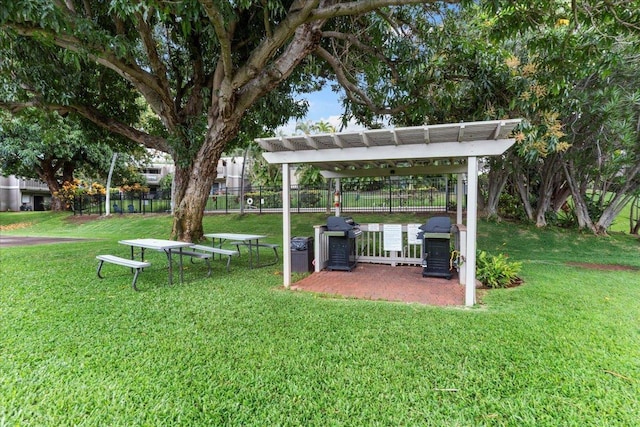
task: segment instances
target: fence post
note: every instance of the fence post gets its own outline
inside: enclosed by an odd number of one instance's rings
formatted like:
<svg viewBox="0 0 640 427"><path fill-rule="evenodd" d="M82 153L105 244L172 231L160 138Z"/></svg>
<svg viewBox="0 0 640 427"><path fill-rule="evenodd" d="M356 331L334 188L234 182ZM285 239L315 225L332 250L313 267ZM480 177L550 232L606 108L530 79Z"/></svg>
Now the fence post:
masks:
<svg viewBox="0 0 640 427"><path fill-rule="evenodd" d="M392 186L391 179L389 176L388 180L389 190L389 213L391 213L393 212L393 208L392 206L393 202L392 195Z"/></svg>
<svg viewBox="0 0 640 427"><path fill-rule="evenodd" d="M448 212L449 212L449 201L450 197L449 192L449 181L448 176L445 176L445 211Z"/></svg>

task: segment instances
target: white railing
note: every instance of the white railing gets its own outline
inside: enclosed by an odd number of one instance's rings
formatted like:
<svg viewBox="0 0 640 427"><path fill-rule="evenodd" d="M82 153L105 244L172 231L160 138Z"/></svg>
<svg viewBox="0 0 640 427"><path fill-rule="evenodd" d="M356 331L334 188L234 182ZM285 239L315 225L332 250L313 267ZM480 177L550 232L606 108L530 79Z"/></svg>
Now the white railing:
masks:
<svg viewBox="0 0 640 427"><path fill-rule="evenodd" d="M385 224L361 224L359 227L362 232L356 239L356 256L358 262L366 263L387 264L392 266L403 265L422 265L422 242L416 237L418 224L400 224L401 236L400 241L394 241L395 245L400 244L401 250L385 250L384 230ZM328 241L329 237L324 234L327 229L326 225L316 225L315 229L314 248L315 258L314 263L316 273L327 267L329 257L328 250ZM452 229L453 248L459 258L460 267L466 258L466 226L457 223ZM459 268L458 276L460 284L466 284L465 269Z"/></svg>
<svg viewBox="0 0 640 427"><path fill-rule="evenodd" d="M418 224L413 225L401 224L401 231L400 250L385 250L384 239L384 224L360 224L361 234L356 241L356 251L358 262L370 263L387 264L392 266L401 265L420 265L422 261L422 246L420 240L416 238Z"/></svg>
<svg viewBox="0 0 640 427"><path fill-rule="evenodd" d="M158 184L162 178L163 177L161 174L157 173L158 174L152 173L143 173L141 174L145 179L148 185L149 184Z"/></svg>
<svg viewBox="0 0 640 427"><path fill-rule="evenodd" d="M21 190L44 191L49 191L47 184L37 179L31 179L19 178L19 186Z"/></svg>

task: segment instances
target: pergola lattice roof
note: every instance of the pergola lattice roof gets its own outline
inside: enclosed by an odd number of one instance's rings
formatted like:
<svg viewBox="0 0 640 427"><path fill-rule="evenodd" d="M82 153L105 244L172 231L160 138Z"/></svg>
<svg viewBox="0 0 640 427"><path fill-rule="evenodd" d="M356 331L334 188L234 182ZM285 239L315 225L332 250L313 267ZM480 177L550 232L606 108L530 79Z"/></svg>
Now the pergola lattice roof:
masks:
<svg viewBox="0 0 640 427"><path fill-rule="evenodd" d="M288 164L309 163L322 169L324 177L405 175L451 173L459 173L466 170L466 159L470 156L481 157L501 154L515 142L510 135L521 119L503 120L434 125L415 127L308 135L301 135L258 139L257 141L264 151L263 155L269 163Z"/></svg>

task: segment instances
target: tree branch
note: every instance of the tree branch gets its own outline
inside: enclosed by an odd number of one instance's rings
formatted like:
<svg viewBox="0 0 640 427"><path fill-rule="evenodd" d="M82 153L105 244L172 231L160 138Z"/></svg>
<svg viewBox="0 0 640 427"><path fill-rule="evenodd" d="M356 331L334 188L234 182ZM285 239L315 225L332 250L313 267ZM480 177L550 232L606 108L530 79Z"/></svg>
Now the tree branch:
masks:
<svg viewBox="0 0 640 427"><path fill-rule="evenodd" d="M272 37L265 37L261 43L256 48L244 65L237 70L233 80L232 88L238 88L244 85L258 74L266 65L269 60L275 55L278 50L288 42L302 24L307 21L309 16L315 7L319 5L319 0L310 0L302 3L301 7L292 12L290 12L276 28ZM321 26L322 22L318 22L317 25Z"/></svg>
<svg viewBox="0 0 640 427"><path fill-rule="evenodd" d="M351 34L348 34L336 31L326 31L321 33L323 38L330 38L348 41L352 45L364 52L372 56L377 58L382 62L384 62L391 71L395 79L399 79L400 78L396 68L392 61L387 57L381 53L379 49L372 48L372 47L361 42L358 38Z"/></svg>
<svg viewBox="0 0 640 427"><path fill-rule="evenodd" d="M83 0L83 5L86 16L90 19L93 19L93 15L91 5L89 1L90 0Z"/></svg>
<svg viewBox="0 0 640 427"><path fill-rule="evenodd" d="M43 105L40 101L32 100L34 101L22 102L14 102L0 101L0 108L8 111L14 114L22 111L29 108L35 108L42 109ZM56 106L50 105L45 108L49 111L56 111L62 116L69 113L69 107L56 105Z"/></svg>
<svg viewBox="0 0 640 427"><path fill-rule="evenodd" d="M251 106L256 99L273 89L279 84L291 75L293 71L300 63L305 58L315 49L321 36L316 27L319 24L304 24L300 27L296 29L295 34L291 41L280 55L274 59L270 65L261 69L259 73L238 91L237 111L242 112Z"/></svg>
<svg viewBox="0 0 640 427"><path fill-rule="evenodd" d="M200 0L201 3L214 29L220 43L221 55L225 75L229 78L233 75L233 71L232 48L231 37L232 32L226 30L223 16L212 0Z"/></svg>
<svg viewBox="0 0 640 427"><path fill-rule="evenodd" d="M338 60L327 51L319 46L314 53L327 62L333 70L339 83L345 90L346 96L354 103L360 105L365 106L375 114L396 114L406 109L410 104L405 104L391 108L378 106L369 98L365 92L350 81L346 75Z"/></svg>
<svg viewBox="0 0 640 427"><path fill-rule="evenodd" d="M28 37L35 37L43 35L50 39L58 46L80 54L86 54L89 58L106 67L114 71L137 88L143 95L153 110L161 117L166 117L164 110L166 109L163 100L163 89L158 83L152 74L146 71L134 63L126 63L121 60L114 54L106 50L101 46L89 46L85 44L76 37L66 34L61 34L57 33L37 27L31 27L14 23L8 24L17 34ZM171 129L176 124L171 122L164 124ZM99 54L91 53L92 52L99 52Z"/></svg>
<svg viewBox="0 0 640 427"><path fill-rule="evenodd" d="M113 119L104 115L94 107L81 105L67 105L47 104L34 99L28 102L4 102L0 101L0 107L15 114L28 108L36 108L59 113L62 117L71 112L82 116L99 126L114 133L118 134L147 147L169 153L170 151L167 142L164 138L151 135L138 130L133 127Z"/></svg>
<svg viewBox="0 0 640 427"><path fill-rule="evenodd" d="M359 15L367 13L388 6L399 6L425 3L425 0L361 0L347 3L340 3L317 9L311 13L308 19L309 21L316 20L324 20L340 16ZM460 0L444 0L443 3L454 4L460 3ZM432 0L431 3L435 2Z"/></svg>
<svg viewBox="0 0 640 427"><path fill-rule="evenodd" d="M74 14L76 13L75 8L72 1L70 0L54 0L54 4L59 8L62 10L66 10Z"/></svg>
<svg viewBox="0 0 640 427"><path fill-rule="evenodd" d="M186 43L192 57L192 62L193 74L191 78L184 87L190 87L191 91L186 103L181 114L192 116L200 115L204 109L202 90L203 87L209 87L213 80L211 76L207 76L205 71L203 58L200 53L203 49L199 39L195 34L191 34ZM180 106L180 100L175 103ZM179 69L173 72L179 72Z"/></svg>
<svg viewBox="0 0 640 427"><path fill-rule="evenodd" d="M141 13L136 13L138 28L138 32L140 36L147 54L152 72L158 84L158 88L161 90L160 94L166 104L171 106L170 85L167 76L167 70L158 53L156 46L157 45L152 35L152 30L144 18Z"/></svg>
<svg viewBox="0 0 640 427"><path fill-rule="evenodd" d="M143 132L133 127L106 116L96 109L90 106L82 105L69 105L69 110L75 112L91 121L95 124L107 130L125 137L133 141L141 144L148 148L155 149L167 153L171 153L170 147L167 143L166 139Z"/></svg>

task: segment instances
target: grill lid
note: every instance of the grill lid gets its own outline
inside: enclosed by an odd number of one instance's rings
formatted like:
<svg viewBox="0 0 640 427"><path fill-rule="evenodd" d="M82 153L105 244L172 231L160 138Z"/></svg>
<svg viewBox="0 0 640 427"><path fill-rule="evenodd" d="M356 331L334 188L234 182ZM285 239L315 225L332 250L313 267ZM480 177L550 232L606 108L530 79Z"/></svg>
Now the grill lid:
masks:
<svg viewBox="0 0 640 427"><path fill-rule="evenodd" d="M327 219L327 227L329 231L349 231L359 226L351 217L340 217L332 216Z"/></svg>
<svg viewBox="0 0 640 427"><path fill-rule="evenodd" d="M451 233L451 221L449 217L442 216L440 217L433 217L428 220L427 223L420 226L419 229L429 233Z"/></svg>
<svg viewBox="0 0 640 427"><path fill-rule="evenodd" d="M417 235L417 239L434 238L450 238L451 228L451 222L449 217L433 217L428 220L426 224L421 225L419 228L421 230Z"/></svg>

